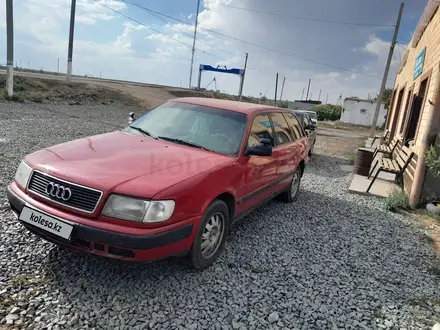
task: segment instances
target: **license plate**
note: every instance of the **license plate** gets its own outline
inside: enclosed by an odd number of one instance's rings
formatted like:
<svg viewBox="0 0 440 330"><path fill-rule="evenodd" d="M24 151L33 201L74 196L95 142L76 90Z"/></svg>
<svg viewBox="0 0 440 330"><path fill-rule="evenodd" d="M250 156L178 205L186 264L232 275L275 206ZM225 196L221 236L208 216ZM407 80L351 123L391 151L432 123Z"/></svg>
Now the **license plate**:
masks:
<svg viewBox="0 0 440 330"><path fill-rule="evenodd" d="M70 239L71 233L73 229L73 226L57 219L35 210L26 206L24 206L19 217L20 220L27 223L35 226L48 232L61 237L65 239Z"/></svg>

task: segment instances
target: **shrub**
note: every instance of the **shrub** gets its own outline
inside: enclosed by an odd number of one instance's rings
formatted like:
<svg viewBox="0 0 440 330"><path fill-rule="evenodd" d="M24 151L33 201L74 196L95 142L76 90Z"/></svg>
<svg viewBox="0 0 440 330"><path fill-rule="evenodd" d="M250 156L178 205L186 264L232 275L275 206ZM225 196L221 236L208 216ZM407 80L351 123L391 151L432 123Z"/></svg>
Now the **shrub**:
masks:
<svg viewBox="0 0 440 330"><path fill-rule="evenodd" d="M279 108L288 108L288 102L286 101L279 101L277 105Z"/></svg>
<svg viewBox="0 0 440 330"><path fill-rule="evenodd" d="M347 152L344 154L344 158L347 160L348 164L353 165L356 157L356 153L353 151L351 152Z"/></svg>
<svg viewBox="0 0 440 330"><path fill-rule="evenodd" d="M317 119L320 121L326 120L335 121L340 119L342 111L342 106L327 104L323 105L316 106L314 109L311 109L317 113Z"/></svg>
<svg viewBox="0 0 440 330"><path fill-rule="evenodd" d="M434 146L433 147L432 145L426 154L425 159L426 165L434 177L440 177L440 158L437 153Z"/></svg>
<svg viewBox="0 0 440 330"><path fill-rule="evenodd" d="M385 207L388 211L395 212L402 210L406 210L410 209L409 203L409 199L407 193L401 189L395 188L390 194L386 200L385 203Z"/></svg>

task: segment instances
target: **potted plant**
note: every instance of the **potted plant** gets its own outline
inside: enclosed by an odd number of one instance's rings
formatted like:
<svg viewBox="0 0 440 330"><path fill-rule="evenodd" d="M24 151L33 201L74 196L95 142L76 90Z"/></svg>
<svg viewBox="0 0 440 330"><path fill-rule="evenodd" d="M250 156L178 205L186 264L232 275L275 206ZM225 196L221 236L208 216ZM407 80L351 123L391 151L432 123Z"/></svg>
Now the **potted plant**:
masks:
<svg viewBox="0 0 440 330"><path fill-rule="evenodd" d="M428 169L433 177L438 178L440 177L440 157L436 151L435 147L433 146L432 145L428 151L427 150L425 162ZM433 201L435 202L428 203L426 207L426 209L430 212L440 214L440 201Z"/></svg>

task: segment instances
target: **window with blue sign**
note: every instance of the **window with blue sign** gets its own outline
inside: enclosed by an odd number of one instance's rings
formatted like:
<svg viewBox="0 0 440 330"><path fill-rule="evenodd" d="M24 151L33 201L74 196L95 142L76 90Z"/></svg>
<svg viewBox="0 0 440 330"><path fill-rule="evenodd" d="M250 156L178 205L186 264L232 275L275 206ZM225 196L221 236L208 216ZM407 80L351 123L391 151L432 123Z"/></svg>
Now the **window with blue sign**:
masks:
<svg viewBox="0 0 440 330"><path fill-rule="evenodd" d="M252 146L260 144L260 138L266 138L270 140L273 147L274 145L274 139L270 120L267 114L260 114L255 117L252 126L250 134L248 140L248 146Z"/></svg>
<svg viewBox="0 0 440 330"><path fill-rule="evenodd" d="M423 70L424 61L426 52L426 48L424 48L418 56L417 56L414 69L413 79L415 79L422 74Z"/></svg>

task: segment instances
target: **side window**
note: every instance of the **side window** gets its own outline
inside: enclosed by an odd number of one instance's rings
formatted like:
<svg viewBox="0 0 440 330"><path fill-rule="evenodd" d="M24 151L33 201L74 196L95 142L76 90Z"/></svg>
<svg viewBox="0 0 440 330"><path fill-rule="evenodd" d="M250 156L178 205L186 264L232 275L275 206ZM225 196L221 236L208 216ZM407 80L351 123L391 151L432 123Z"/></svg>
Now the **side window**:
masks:
<svg viewBox="0 0 440 330"><path fill-rule="evenodd" d="M272 122L273 122L275 133L275 138L277 142L277 145L280 145L288 143L294 141L294 136L293 136L289 126L282 113L278 112L273 112L275 113L271 113Z"/></svg>
<svg viewBox="0 0 440 330"><path fill-rule="evenodd" d="M274 145L274 136L273 138L271 123L268 114L259 114L254 118L248 140L248 146L252 146L260 144L260 138L266 138L270 140L273 147Z"/></svg>
<svg viewBox="0 0 440 330"><path fill-rule="evenodd" d="M291 128L293 129L293 132L295 136L295 139L299 139L303 137L304 137L303 129L302 129L300 124L296 117L291 113L283 113L283 114Z"/></svg>

